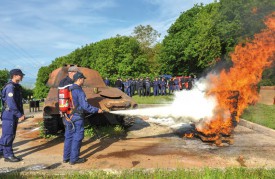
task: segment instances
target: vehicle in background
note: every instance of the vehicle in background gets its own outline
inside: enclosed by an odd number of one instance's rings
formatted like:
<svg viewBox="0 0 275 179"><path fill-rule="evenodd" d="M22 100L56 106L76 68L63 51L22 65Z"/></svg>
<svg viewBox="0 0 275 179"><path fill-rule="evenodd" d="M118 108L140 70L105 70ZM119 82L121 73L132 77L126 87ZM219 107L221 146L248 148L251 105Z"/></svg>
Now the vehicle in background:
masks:
<svg viewBox="0 0 275 179"><path fill-rule="evenodd" d="M83 73L86 78L83 87L82 87L87 97L88 103L105 111L107 111L102 114L85 114L85 118L89 121L91 125L115 125L119 124L125 127L131 126L134 122L132 117L124 116L108 113L110 111L123 110L137 108L137 103L130 97L117 88L110 87L106 86L102 78L99 73L95 70L87 68L82 67L78 67L81 72ZM44 100L43 115L45 131L46 134L55 134L59 131L64 129L62 118L59 109L58 100L58 87L61 80L67 76L68 68L72 65L66 65L55 70L49 75L49 79L47 84L50 88L47 98Z"/></svg>
<svg viewBox="0 0 275 179"><path fill-rule="evenodd" d="M174 78L178 79L179 81L180 90L187 89L191 88L190 87L190 80L192 80L191 76L175 76Z"/></svg>

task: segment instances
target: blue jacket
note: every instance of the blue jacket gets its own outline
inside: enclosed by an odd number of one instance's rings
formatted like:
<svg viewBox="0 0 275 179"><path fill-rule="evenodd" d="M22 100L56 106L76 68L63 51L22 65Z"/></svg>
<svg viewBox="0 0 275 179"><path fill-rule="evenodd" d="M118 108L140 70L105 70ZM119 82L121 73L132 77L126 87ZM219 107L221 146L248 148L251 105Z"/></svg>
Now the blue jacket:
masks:
<svg viewBox="0 0 275 179"><path fill-rule="evenodd" d="M165 81L161 81L160 84L161 88L165 88L167 84Z"/></svg>
<svg viewBox="0 0 275 179"><path fill-rule="evenodd" d="M106 85L106 86L110 86L110 81L107 79L105 79L104 82Z"/></svg>
<svg viewBox="0 0 275 179"><path fill-rule="evenodd" d="M73 85L68 88L72 91L72 94L73 102L75 109L76 107L76 111L85 111L89 113L96 113L98 112L99 108L93 106L88 103L87 100L86 95L83 90L82 87L77 85L78 84L73 84ZM76 113L76 115L82 115L77 113Z"/></svg>
<svg viewBox="0 0 275 179"><path fill-rule="evenodd" d="M153 83L154 88L158 88L160 84L159 80L155 81L157 80L154 80Z"/></svg>
<svg viewBox="0 0 275 179"><path fill-rule="evenodd" d="M72 79L68 76L65 77L65 78L60 81L59 86L60 87L69 86L74 83Z"/></svg>
<svg viewBox="0 0 275 179"><path fill-rule="evenodd" d="M3 108L2 115L2 119L6 119L11 120L17 119L24 115L23 105L22 98L22 88L20 84L17 84L13 82L10 80L5 86L3 90L2 91L2 102Z"/></svg>

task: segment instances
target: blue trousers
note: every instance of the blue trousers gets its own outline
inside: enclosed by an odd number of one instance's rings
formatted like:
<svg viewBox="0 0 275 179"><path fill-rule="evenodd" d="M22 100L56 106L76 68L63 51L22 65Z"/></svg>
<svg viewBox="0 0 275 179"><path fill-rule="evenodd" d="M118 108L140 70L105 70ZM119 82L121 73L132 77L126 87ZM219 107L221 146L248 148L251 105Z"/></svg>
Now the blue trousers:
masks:
<svg viewBox="0 0 275 179"><path fill-rule="evenodd" d="M16 119L13 120L9 119L8 120L4 119L2 121L2 135L0 141L0 152L3 153L3 154L5 158L9 157L14 156L13 150L12 147L14 139L15 139L17 126L18 124L18 120Z"/></svg>
<svg viewBox="0 0 275 179"><path fill-rule="evenodd" d="M156 96L160 93L158 93L159 91L158 87L154 87L153 89L154 93L154 96Z"/></svg>
<svg viewBox="0 0 275 179"><path fill-rule="evenodd" d="M166 95L166 88L165 87L161 87L161 95Z"/></svg>
<svg viewBox="0 0 275 179"><path fill-rule="evenodd" d="M131 97L131 90L129 86L127 89L126 87L126 91L127 95Z"/></svg>
<svg viewBox="0 0 275 179"><path fill-rule="evenodd" d="M70 162L74 162L78 160L79 158L80 150L82 141L84 137L84 119L79 117L75 118L73 116L72 120L73 124L67 121L65 121L65 126L66 124L65 131L64 137L65 135L64 147L63 160L70 160Z"/></svg>

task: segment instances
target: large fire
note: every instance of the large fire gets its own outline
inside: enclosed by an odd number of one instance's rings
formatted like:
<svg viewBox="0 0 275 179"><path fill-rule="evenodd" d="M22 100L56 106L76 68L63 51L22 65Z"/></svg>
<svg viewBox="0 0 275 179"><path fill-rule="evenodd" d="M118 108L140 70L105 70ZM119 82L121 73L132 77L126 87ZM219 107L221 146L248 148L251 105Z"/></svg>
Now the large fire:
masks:
<svg viewBox="0 0 275 179"><path fill-rule="evenodd" d="M235 51L231 55L233 66L228 71L224 70L218 75L210 75L210 82L212 85L206 95L213 95L216 97L218 105L215 109L215 114L213 118L200 121L196 126L196 130L200 133L206 136L209 136L209 140L216 140L219 136L230 135L236 125L239 121L239 118L243 111L248 105L256 102L258 98L258 95L256 86L261 79L263 70L271 65L272 62L275 58L275 12L267 17L265 23L267 27L260 33L255 35L253 40L250 41L245 44L240 44L235 47ZM233 104L238 102L238 106Z"/></svg>

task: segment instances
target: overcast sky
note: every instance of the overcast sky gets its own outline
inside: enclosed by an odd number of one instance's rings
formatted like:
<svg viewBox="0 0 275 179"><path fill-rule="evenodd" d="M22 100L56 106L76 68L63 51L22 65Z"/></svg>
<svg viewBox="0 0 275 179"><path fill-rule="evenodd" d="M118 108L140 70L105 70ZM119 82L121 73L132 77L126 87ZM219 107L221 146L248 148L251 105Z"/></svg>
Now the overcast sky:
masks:
<svg viewBox="0 0 275 179"><path fill-rule="evenodd" d="M136 26L141 25L150 25L161 34L161 41L168 29L175 21L181 13L200 3L207 4L215 1L213 0L43 0L0 0L0 60L1 70L6 69L21 68L26 75L22 83L25 87L34 84L38 70L42 66L49 65L55 58L67 55L76 49L82 46L105 39L116 36L117 34L124 35L130 35Z"/></svg>

